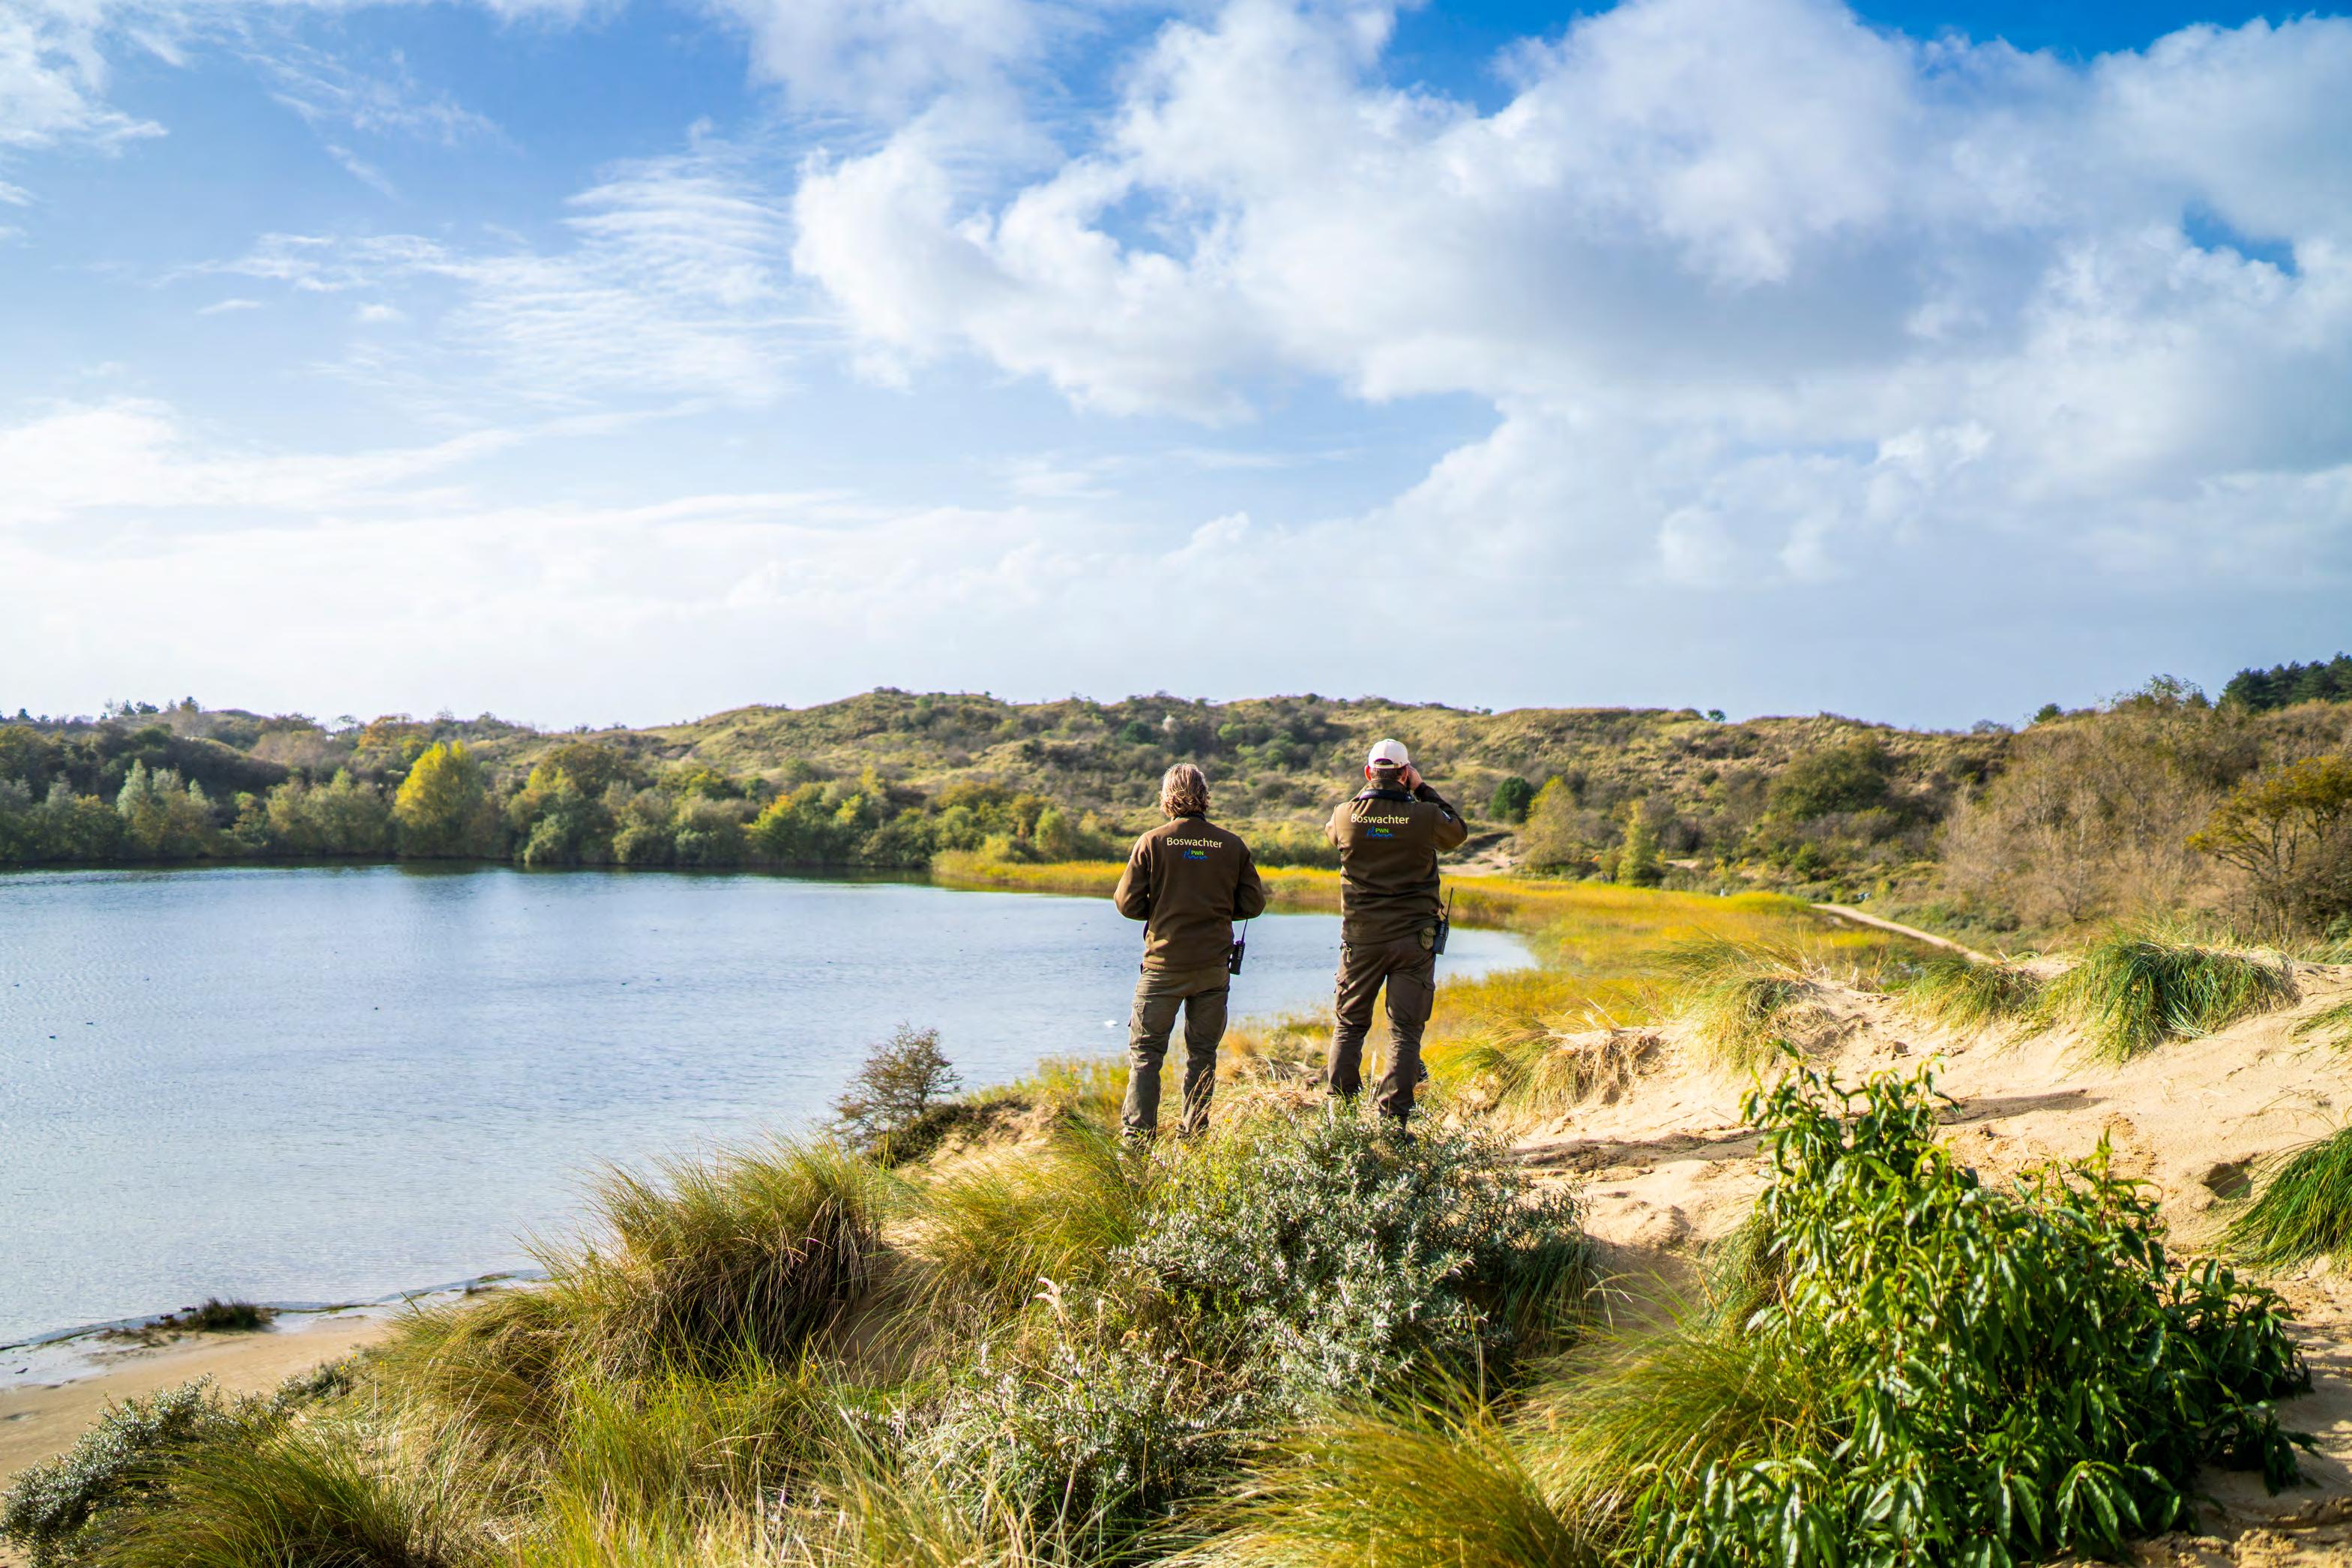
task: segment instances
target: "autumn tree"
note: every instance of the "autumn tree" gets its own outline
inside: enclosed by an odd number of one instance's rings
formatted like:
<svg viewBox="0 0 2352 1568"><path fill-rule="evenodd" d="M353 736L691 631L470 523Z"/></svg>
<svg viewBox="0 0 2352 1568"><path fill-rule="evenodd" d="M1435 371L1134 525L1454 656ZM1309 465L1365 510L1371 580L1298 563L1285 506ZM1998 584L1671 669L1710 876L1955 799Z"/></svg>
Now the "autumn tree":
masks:
<svg viewBox="0 0 2352 1568"><path fill-rule="evenodd" d="M427 857L461 857L486 853L495 827L495 811L489 799L482 768L461 741L436 742L418 755L394 797L394 813L403 854Z"/></svg>

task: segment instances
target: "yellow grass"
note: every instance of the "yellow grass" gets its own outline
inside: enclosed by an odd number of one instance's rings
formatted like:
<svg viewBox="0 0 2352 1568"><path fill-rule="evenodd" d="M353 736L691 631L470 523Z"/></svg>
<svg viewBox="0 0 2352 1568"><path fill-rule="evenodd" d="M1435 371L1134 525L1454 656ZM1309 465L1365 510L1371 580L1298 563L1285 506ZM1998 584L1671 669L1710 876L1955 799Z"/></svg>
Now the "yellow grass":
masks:
<svg viewBox="0 0 2352 1568"><path fill-rule="evenodd" d="M1829 970L1872 968L1895 939L1821 917L1801 900L1769 893L1717 896L1580 882L1488 876L1446 878L1457 921L1517 932L1528 943L1535 963L1461 979L1441 977L1437 1007L1425 1039L1425 1058L1441 1085L1457 1089L1482 1083L1489 1099L1532 1111L1560 1110L1582 1091L1585 1074L1548 1070L1564 1037L1593 1030L1655 1023L1672 1006L1671 953L1700 941L1773 947ZM1118 862L1000 863L974 855L947 855L934 864L934 879L945 885L1108 897L1122 869ZM1297 1018L1236 1025L1226 1054L1231 1069L1248 1075L1310 1072L1328 1030L1325 1020ZM1285 910L1337 910L1340 875L1329 869L1266 869L1271 908Z"/></svg>

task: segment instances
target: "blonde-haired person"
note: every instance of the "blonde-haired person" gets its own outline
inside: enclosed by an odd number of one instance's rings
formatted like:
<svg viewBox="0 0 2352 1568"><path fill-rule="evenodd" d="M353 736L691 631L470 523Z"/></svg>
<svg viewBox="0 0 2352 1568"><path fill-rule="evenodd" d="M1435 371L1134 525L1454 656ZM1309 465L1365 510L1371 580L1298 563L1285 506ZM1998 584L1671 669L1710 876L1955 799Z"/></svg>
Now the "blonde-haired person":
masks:
<svg viewBox="0 0 2352 1568"><path fill-rule="evenodd" d="M1149 1138L1157 1131L1161 1068L1179 1009L1184 1014L1183 1131L1193 1134L1206 1126L1218 1049L1226 1024L1233 922L1254 918L1265 909L1265 892L1244 841L1208 820L1210 795L1206 776L1194 763L1177 763L1163 775L1159 804L1168 821L1138 838L1112 898L1121 915L1146 922L1144 952L1134 996L1129 1050L1129 1072L1121 1127L1129 1138Z"/></svg>

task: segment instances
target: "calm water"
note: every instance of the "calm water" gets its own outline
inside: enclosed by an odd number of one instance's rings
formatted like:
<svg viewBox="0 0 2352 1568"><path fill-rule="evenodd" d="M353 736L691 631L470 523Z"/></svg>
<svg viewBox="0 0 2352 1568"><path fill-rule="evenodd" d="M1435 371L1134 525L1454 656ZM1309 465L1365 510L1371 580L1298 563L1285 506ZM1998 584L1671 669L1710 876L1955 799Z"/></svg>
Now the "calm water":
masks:
<svg viewBox="0 0 2352 1568"><path fill-rule="evenodd" d="M212 1295L276 1301L366 1299L525 1264L520 1237L564 1233L587 1172L819 1121L868 1046L902 1021L936 1028L969 1085L1017 1078L1043 1054L1103 1053L1119 1047L1140 938L1107 901L775 878L370 867L0 875L0 1341L173 1308ZM1328 998L1337 918L1290 914L1258 921L1234 997L1237 1014L1308 1008ZM1461 931L1440 968L1456 975L1518 960L1517 945L1500 933Z"/></svg>

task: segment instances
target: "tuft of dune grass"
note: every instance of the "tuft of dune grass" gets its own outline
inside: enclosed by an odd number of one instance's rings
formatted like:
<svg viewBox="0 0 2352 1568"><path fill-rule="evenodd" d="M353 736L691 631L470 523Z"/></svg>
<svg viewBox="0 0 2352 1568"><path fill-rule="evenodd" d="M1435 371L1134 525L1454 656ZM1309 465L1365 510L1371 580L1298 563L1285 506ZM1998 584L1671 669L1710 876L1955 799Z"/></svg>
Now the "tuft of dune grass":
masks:
<svg viewBox="0 0 2352 1568"><path fill-rule="evenodd" d="M604 1234L604 1245L552 1262L550 1274L596 1339L598 1359L607 1369L645 1372L677 1363L719 1373L741 1354L788 1363L812 1335L835 1322L866 1290L878 1263L887 1179L870 1163L833 1143L779 1143L765 1151L669 1163L655 1180L614 1171L593 1193L590 1210Z"/></svg>
<svg viewBox="0 0 2352 1568"><path fill-rule="evenodd" d="M170 1472L168 1505L141 1511L103 1543L100 1559L110 1568L253 1568L278 1564L345 1568L457 1568L475 1560L449 1471L394 1471L360 1436L334 1424L303 1424L257 1435L251 1441L215 1441L192 1449Z"/></svg>
<svg viewBox="0 0 2352 1568"><path fill-rule="evenodd" d="M1094 1277L1139 1231L1155 1173L1151 1162L1129 1156L1110 1131L1081 1116L1065 1116L1043 1150L989 1161L938 1178L914 1191L908 1200L902 1245L913 1266L902 1287L929 1313L971 1310L988 1317L1009 1316L1043 1289Z"/></svg>
<svg viewBox="0 0 2352 1568"><path fill-rule="evenodd" d="M2317 1012L2297 1023L2294 1032L2296 1038L2319 1038L2340 1049L2352 1048L2352 998L2347 998Z"/></svg>
<svg viewBox="0 0 2352 1568"><path fill-rule="evenodd" d="M2287 966L2234 951L2194 945L2149 931L2121 931L2086 949L2077 963L2046 987L2036 1019L2043 1024L2071 1024L2081 1029L2096 1058L2122 1063L2173 1039L2211 1034L2243 1017L2291 1004L2298 993Z"/></svg>
<svg viewBox="0 0 2352 1568"><path fill-rule="evenodd" d="M2231 1248L2251 1262L2272 1268L2290 1267L2322 1257L2352 1257L2352 1126L2269 1163L2253 1199L2231 1222L2225 1236Z"/></svg>
<svg viewBox="0 0 2352 1568"><path fill-rule="evenodd" d="M1800 953L1786 945L1706 940L1682 944L1666 956L1666 967L1675 979L1673 997L1694 1037L1716 1066L1736 1071L1752 1071L1769 1058L1780 1042L1787 1015L1818 993Z"/></svg>
<svg viewBox="0 0 2352 1568"><path fill-rule="evenodd" d="M1274 1444L1244 1488L1214 1516L1222 1528L1190 1561L1223 1568L1351 1568L1380 1563L1444 1565L1447 1568L1597 1568L1605 1559L1596 1542L1549 1502L1506 1430L1485 1405L1420 1404L1340 1411Z"/></svg>
<svg viewBox="0 0 2352 1568"><path fill-rule="evenodd" d="M2014 1033L2034 1016L2042 1001L2043 982L2032 972L2011 963L1980 962L1957 953L1937 953L1926 958L1889 986L1901 1006L1917 1019L1956 1033Z"/></svg>

